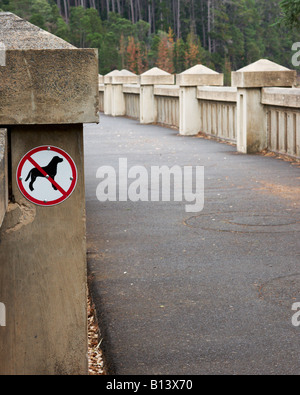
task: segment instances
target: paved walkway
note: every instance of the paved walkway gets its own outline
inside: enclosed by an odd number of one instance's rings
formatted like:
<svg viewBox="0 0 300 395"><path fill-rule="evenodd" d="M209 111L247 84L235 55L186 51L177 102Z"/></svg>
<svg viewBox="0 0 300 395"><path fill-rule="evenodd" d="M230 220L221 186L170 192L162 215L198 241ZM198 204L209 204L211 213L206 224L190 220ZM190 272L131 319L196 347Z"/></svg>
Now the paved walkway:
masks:
<svg viewBox="0 0 300 395"><path fill-rule="evenodd" d="M300 301L300 238L300 168L289 162L269 157L238 155L233 147L210 140L180 136L173 130L156 126L142 126L133 120L101 116L101 125L90 125L85 128L88 252L89 278L104 337L103 344L113 374L164 374L168 375L233 374L300 374L300 328L292 325L292 304ZM96 197L96 189L100 181L96 179L96 171L100 166L109 165L117 169L119 158L128 158L128 166L142 165L149 169L153 165L201 165L205 166L205 210L199 215L186 214L185 203L99 202Z"/></svg>

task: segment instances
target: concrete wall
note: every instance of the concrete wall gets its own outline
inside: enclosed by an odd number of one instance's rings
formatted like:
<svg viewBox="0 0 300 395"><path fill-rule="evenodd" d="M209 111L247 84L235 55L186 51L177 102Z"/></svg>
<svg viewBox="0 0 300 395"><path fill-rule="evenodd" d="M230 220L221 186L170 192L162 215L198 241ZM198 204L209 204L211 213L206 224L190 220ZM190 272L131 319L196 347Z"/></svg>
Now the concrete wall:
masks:
<svg viewBox="0 0 300 395"><path fill-rule="evenodd" d="M3 159L3 137L0 144L0 221L6 212L0 231L0 301L6 306L6 327L1 327L0 346L0 375L88 375L86 235L85 218L85 188L84 184L83 123L99 122L99 106L98 56L96 50L91 49L83 50L74 48L69 44L10 13L0 13L0 40L7 48L5 67L0 67L0 124L9 128L9 147L8 168L10 196L11 200L6 211L7 195L6 158ZM41 146L53 146L65 151L71 156L77 168L78 175L76 189L65 201L53 206L41 206L32 203L21 194L16 181L17 168L20 161L30 150ZM47 187L40 178L34 186L47 194Z"/></svg>
<svg viewBox="0 0 300 395"><path fill-rule="evenodd" d="M7 209L8 203L8 162L7 158L8 152L7 153L8 148L7 141L7 133L5 129L0 129L0 228L1 226Z"/></svg>
<svg viewBox="0 0 300 395"><path fill-rule="evenodd" d="M16 202L10 204L0 231L1 246L0 251L0 301L5 304L7 313L7 323L5 328L1 328L0 345L0 374L7 374L54 375L64 374L73 375L87 373L87 364L86 259L85 222L85 196L83 164L83 125L48 125L41 126L16 126L11 128L12 156L12 174L16 174L16 170L20 160L30 149L46 144L55 145L68 152L76 163L79 175L77 186L70 198L60 205L46 208L34 205L24 199L17 186L15 177L12 178L12 192Z"/></svg>

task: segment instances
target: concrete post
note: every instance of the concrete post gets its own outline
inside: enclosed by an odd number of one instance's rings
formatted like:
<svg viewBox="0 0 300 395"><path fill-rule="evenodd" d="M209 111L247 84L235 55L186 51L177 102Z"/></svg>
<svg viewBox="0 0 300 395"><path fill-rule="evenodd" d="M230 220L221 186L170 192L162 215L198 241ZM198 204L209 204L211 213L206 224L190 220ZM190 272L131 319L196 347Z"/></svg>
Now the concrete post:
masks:
<svg viewBox="0 0 300 395"><path fill-rule="evenodd" d="M111 72L104 76L104 114L107 115L112 115L112 78L114 75L118 75L120 73L119 70L115 70Z"/></svg>
<svg viewBox="0 0 300 395"><path fill-rule="evenodd" d="M119 116L126 116L126 106L125 99L123 91L123 84L138 84L138 76L131 72L127 70L115 70L104 77L105 90L104 99L104 111L106 115Z"/></svg>
<svg viewBox="0 0 300 395"><path fill-rule="evenodd" d="M180 88L180 126L179 130L181 135L196 135L199 133L201 126L201 120L199 115L199 102L197 98L197 86L223 86L224 76L202 65L197 65L178 75L176 83Z"/></svg>
<svg viewBox="0 0 300 395"><path fill-rule="evenodd" d="M174 76L158 68L153 68L140 76L140 86L141 84L140 93L140 124L149 124L157 122L157 110L155 101L154 90L154 85L174 85L175 80Z"/></svg>
<svg viewBox="0 0 300 395"><path fill-rule="evenodd" d="M0 251L0 301L6 305L6 327L0 327L0 374L29 375L88 374L87 345L87 316L86 305L87 289L86 266L84 168L83 157L83 123L98 122L98 55L95 49L80 50L9 13L1 13L0 18L0 41L6 44L6 67L0 67L0 125L7 125L10 150L9 164L11 177L10 204L0 231L1 246ZM61 204L49 207L35 205L25 198L18 188L16 176L17 167L22 157L29 151L40 146L57 147L67 152L74 160L78 173L77 185L72 195ZM34 187L43 191L43 181L40 177Z"/></svg>
<svg viewBox="0 0 300 395"><path fill-rule="evenodd" d="M255 153L260 152L267 148L267 119L264 107L262 103L262 87L293 87L296 81L296 71L292 71L284 67L264 59L262 59L252 64L232 73L232 86L238 88L237 99L237 151L243 153Z"/></svg>
<svg viewBox="0 0 300 395"><path fill-rule="evenodd" d="M112 88L112 92L111 99L112 100L111 109L112 116L126 116L126 108L125 97L123 91L123 84L138 84L139 77L133 73L127 70L121 70L118 75L115 75L111 77Z"/></svg>

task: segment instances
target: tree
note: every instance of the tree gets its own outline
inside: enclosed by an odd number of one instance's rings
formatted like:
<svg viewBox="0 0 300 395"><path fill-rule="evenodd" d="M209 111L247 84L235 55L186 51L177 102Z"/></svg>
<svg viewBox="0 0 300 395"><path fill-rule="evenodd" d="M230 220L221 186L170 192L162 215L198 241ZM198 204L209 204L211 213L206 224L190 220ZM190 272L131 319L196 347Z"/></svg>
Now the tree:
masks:
<svg viewBox="0 0 300 395"><path fill-rule="evenodd" d="M300 1L298 0L282 0L280 4L282 11L283 15L281 19L282 22L287 26L291 28L295 28L300 31Z"/></svg>
<svg viewBox="0 0 300 395"><path fill-rule="evenodd" d="M171 28L169 28L169 32L170 33L166 34L167 33L161 34L161 39L158 48L158 53L157 66L163 70L173 74L174 70L174 58L173 60L174 52L174 45L173 32Z"/></svg>

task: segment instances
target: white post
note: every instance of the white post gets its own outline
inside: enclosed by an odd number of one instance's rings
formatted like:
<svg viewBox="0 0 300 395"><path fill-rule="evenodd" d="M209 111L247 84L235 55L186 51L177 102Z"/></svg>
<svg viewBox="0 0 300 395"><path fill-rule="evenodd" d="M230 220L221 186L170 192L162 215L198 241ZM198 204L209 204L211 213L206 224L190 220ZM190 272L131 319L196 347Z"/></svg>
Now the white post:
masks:
<svg viewBox="0 0 300 395"><path fill-rule="evenodd" d="M197 65L177 76L177 83L180 87L180 135L196 135L200 132L201 124L201 120L199 112L199 101L197 97L197 86L222 86L224 79L223 74L220 74L202 65Z"/></svg>
<svg viewBox="0 0 300 395"><path fill-rule="evenodd" d="M125 96L123 92L123 84L137 84L139 79L137 75L127 70L123 70L116 74L111 77L111 115L116 117L119 116L126 116L126 109Z"/></svg>
<svg viewBox="0 0 300 395"><path fill-rule="evenodd" d="M141 84L140 93L140 124L149 124L157 122L157 110L155 98L154 93L154 85L174 85L174 76L162 70L157 68L153 68L140 76L140 86Z"/></svg>
<svg viewBox="0 0 300 395"><path fill-rule="evenodd" d="M262 87L291 87L295 85L296 72L274 63L268 60L263 59L244 68L232 73L232 86L238 87L237 100L237 151L243 153L255 153L260 152L267 148L268 144L267 127L267 119L265 109L262 103Z"/></svg>

